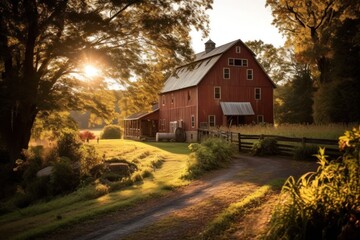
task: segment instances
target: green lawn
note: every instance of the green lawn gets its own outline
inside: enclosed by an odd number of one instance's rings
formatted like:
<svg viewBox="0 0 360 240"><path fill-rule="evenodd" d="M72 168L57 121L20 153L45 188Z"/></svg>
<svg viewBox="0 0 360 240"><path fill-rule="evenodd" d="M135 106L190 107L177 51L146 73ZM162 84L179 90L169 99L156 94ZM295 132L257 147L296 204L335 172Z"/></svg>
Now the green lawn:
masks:
<svg viewBox="0 0 360 240"><path fill-rule="evenodd" d="M89 143L95 145L100 155L106 154L106 158L117 157L136 162L140 169L151 169L152 173L153 177L144 179L143 184L138 184L115 191L93 199L88 199L96 187L91 186L81 189L69 195L55 199L49 202L36 204L24 209L14 211L8 214L0 216L0 232L2 239L23 239L37 236L61 227L82 221L93 216L110 212L123 207L129 206L148 198L158 197L174 187L188 184L188 181L180 179L186 169L189 151L186 143L145 143L127 140L101 140L98 144L95 139ZM151 162L161 158L164 162L160 169L152 169Z"/></svg>

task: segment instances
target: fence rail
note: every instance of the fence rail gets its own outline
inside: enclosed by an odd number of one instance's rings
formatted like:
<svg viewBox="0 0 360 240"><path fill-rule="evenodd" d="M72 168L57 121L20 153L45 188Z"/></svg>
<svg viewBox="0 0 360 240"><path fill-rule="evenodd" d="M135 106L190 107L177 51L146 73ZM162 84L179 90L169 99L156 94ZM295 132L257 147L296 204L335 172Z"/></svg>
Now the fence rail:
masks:
<svg viewBox="0 0 360 240"><path fill-rule="evenodd" d="M238 145L238 151L250 151L252 148L254 142L260 139L269 138L274 138L277 142L279 154L284 155L293 155L296 148L302 146L309 146L326 147L326 154L331 156L336 157L341 155L338 148L338 140L331 139L303 138L288 137L275 135L266 135L262 134L260 135L256 135L242 134L237 132L209 130L210 129L199 129L198 132L199 139L200 141L203 137L210 136L220 137Z"/></svg>

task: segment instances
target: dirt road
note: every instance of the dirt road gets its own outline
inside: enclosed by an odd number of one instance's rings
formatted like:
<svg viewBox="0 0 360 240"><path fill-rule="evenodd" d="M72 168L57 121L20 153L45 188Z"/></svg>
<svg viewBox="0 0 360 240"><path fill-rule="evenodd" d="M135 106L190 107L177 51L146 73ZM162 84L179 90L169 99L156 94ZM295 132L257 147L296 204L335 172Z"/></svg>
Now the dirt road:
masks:
<svg viewBox="0 0 360 240"><path fill-rule="evenodd" d="M316 164L312 163L295 161L279 157L255 157L247 155L239 155L228 168L215 171L208 174L199 180L193 182L187 186L176 190L163 197L150 200L129 209L123 209L107 215L75 225L70 228L51 234L51 239L101 240L130 239L199 239L206 224L231 203L239 201L273 179L284 179L291 175L296 176L316 168ZM250 221L253 229L259 232L272 211L267 211L266 216ZM232 237L239 240L236 236L245 236L238 233ZM246 225L241 227L246 230ZM255 227L258 223L259 227Z"/></svg>

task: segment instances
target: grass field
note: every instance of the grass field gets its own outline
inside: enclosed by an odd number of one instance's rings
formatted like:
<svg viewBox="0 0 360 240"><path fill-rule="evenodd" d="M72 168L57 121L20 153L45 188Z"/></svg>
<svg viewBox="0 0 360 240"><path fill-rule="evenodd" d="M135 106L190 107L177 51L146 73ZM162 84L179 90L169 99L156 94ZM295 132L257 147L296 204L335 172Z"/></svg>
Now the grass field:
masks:
<svg viewBox="0 0 360 240"><path fill-rule="evenodd" d="M160 159L164 161L160 169L153 170L151 178L147 178L140 184L136 184L132 186L97 197L91 197L95 187L89 186L81 189L69 195L46 202L33 205L24 209L14 211L8 214L0 216L0 233L2 239L25 239L35 237L58 228L72 224L102 214L113 211L120 208L129 206L149 198L159 197L171 189L175 187L188 184L188 182L179 178L185 171L187 164L189 151L186 143L144 143L126 140L102 140L98 143L93 139L89 144L93 144L101 155L105 154L107 158L116 157L120 157L129 161L135 161L140 169L151 169L151 165L153 161Z"/></svg>

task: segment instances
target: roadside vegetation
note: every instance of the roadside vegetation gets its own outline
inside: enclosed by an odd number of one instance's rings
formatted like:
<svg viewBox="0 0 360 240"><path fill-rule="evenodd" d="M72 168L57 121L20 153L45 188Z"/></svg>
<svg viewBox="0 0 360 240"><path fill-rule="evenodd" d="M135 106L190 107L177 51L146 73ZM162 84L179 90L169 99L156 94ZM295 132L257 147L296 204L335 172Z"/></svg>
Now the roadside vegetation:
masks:
<svg viewBox="0 0 360 240"><path fill-rule="evenodd" d="M0 205L0 231L4 239L25 239L35 237L64 226L70 225L98 215L113 211L120 208L131 206L146 199L159 197L176 187L188 184L187 180L179 178L186 172L189 150L186 143L143 143L134 141L117 139L107 140L102 139L98 142L94 139L87 142L80 141L77 134L69 130L65 130L54 149L45 149L36 146L26 153L24 160L19 162L17 171L20 181L15 195L2 201ZM129 172L113 171L105 166L115 162L117 166L128 166ZM52 166L51 174L47 176L37 177L35 173L46 166Z"/></svg>
<svg viewBox="0 0 360 240"><path fill-rule="evenodd" d="M268 232L265 239L360 239L360 128L355 128L351 131L346 131L344 136L340 137L339 146L344 153L341 158L333 160L328 160L324 149L320 149L317 155L319 166L316 172L311 172L304 175L296 181L292 176L285 183L282 190L282 201L276 209L273 215Z"/></svg>
<svg viewBox="0 0 360 240"><path fill-rule="evenodd" d="M188 146L191 152L189 157L189 161L186 172L183 176L183 178L188 179L193 179L201 176L204 172L220 168L225 166L231 159L233 155L234 151L232 144L223 139L211 137L207 138L200 143L193 143Z"/></svg>

